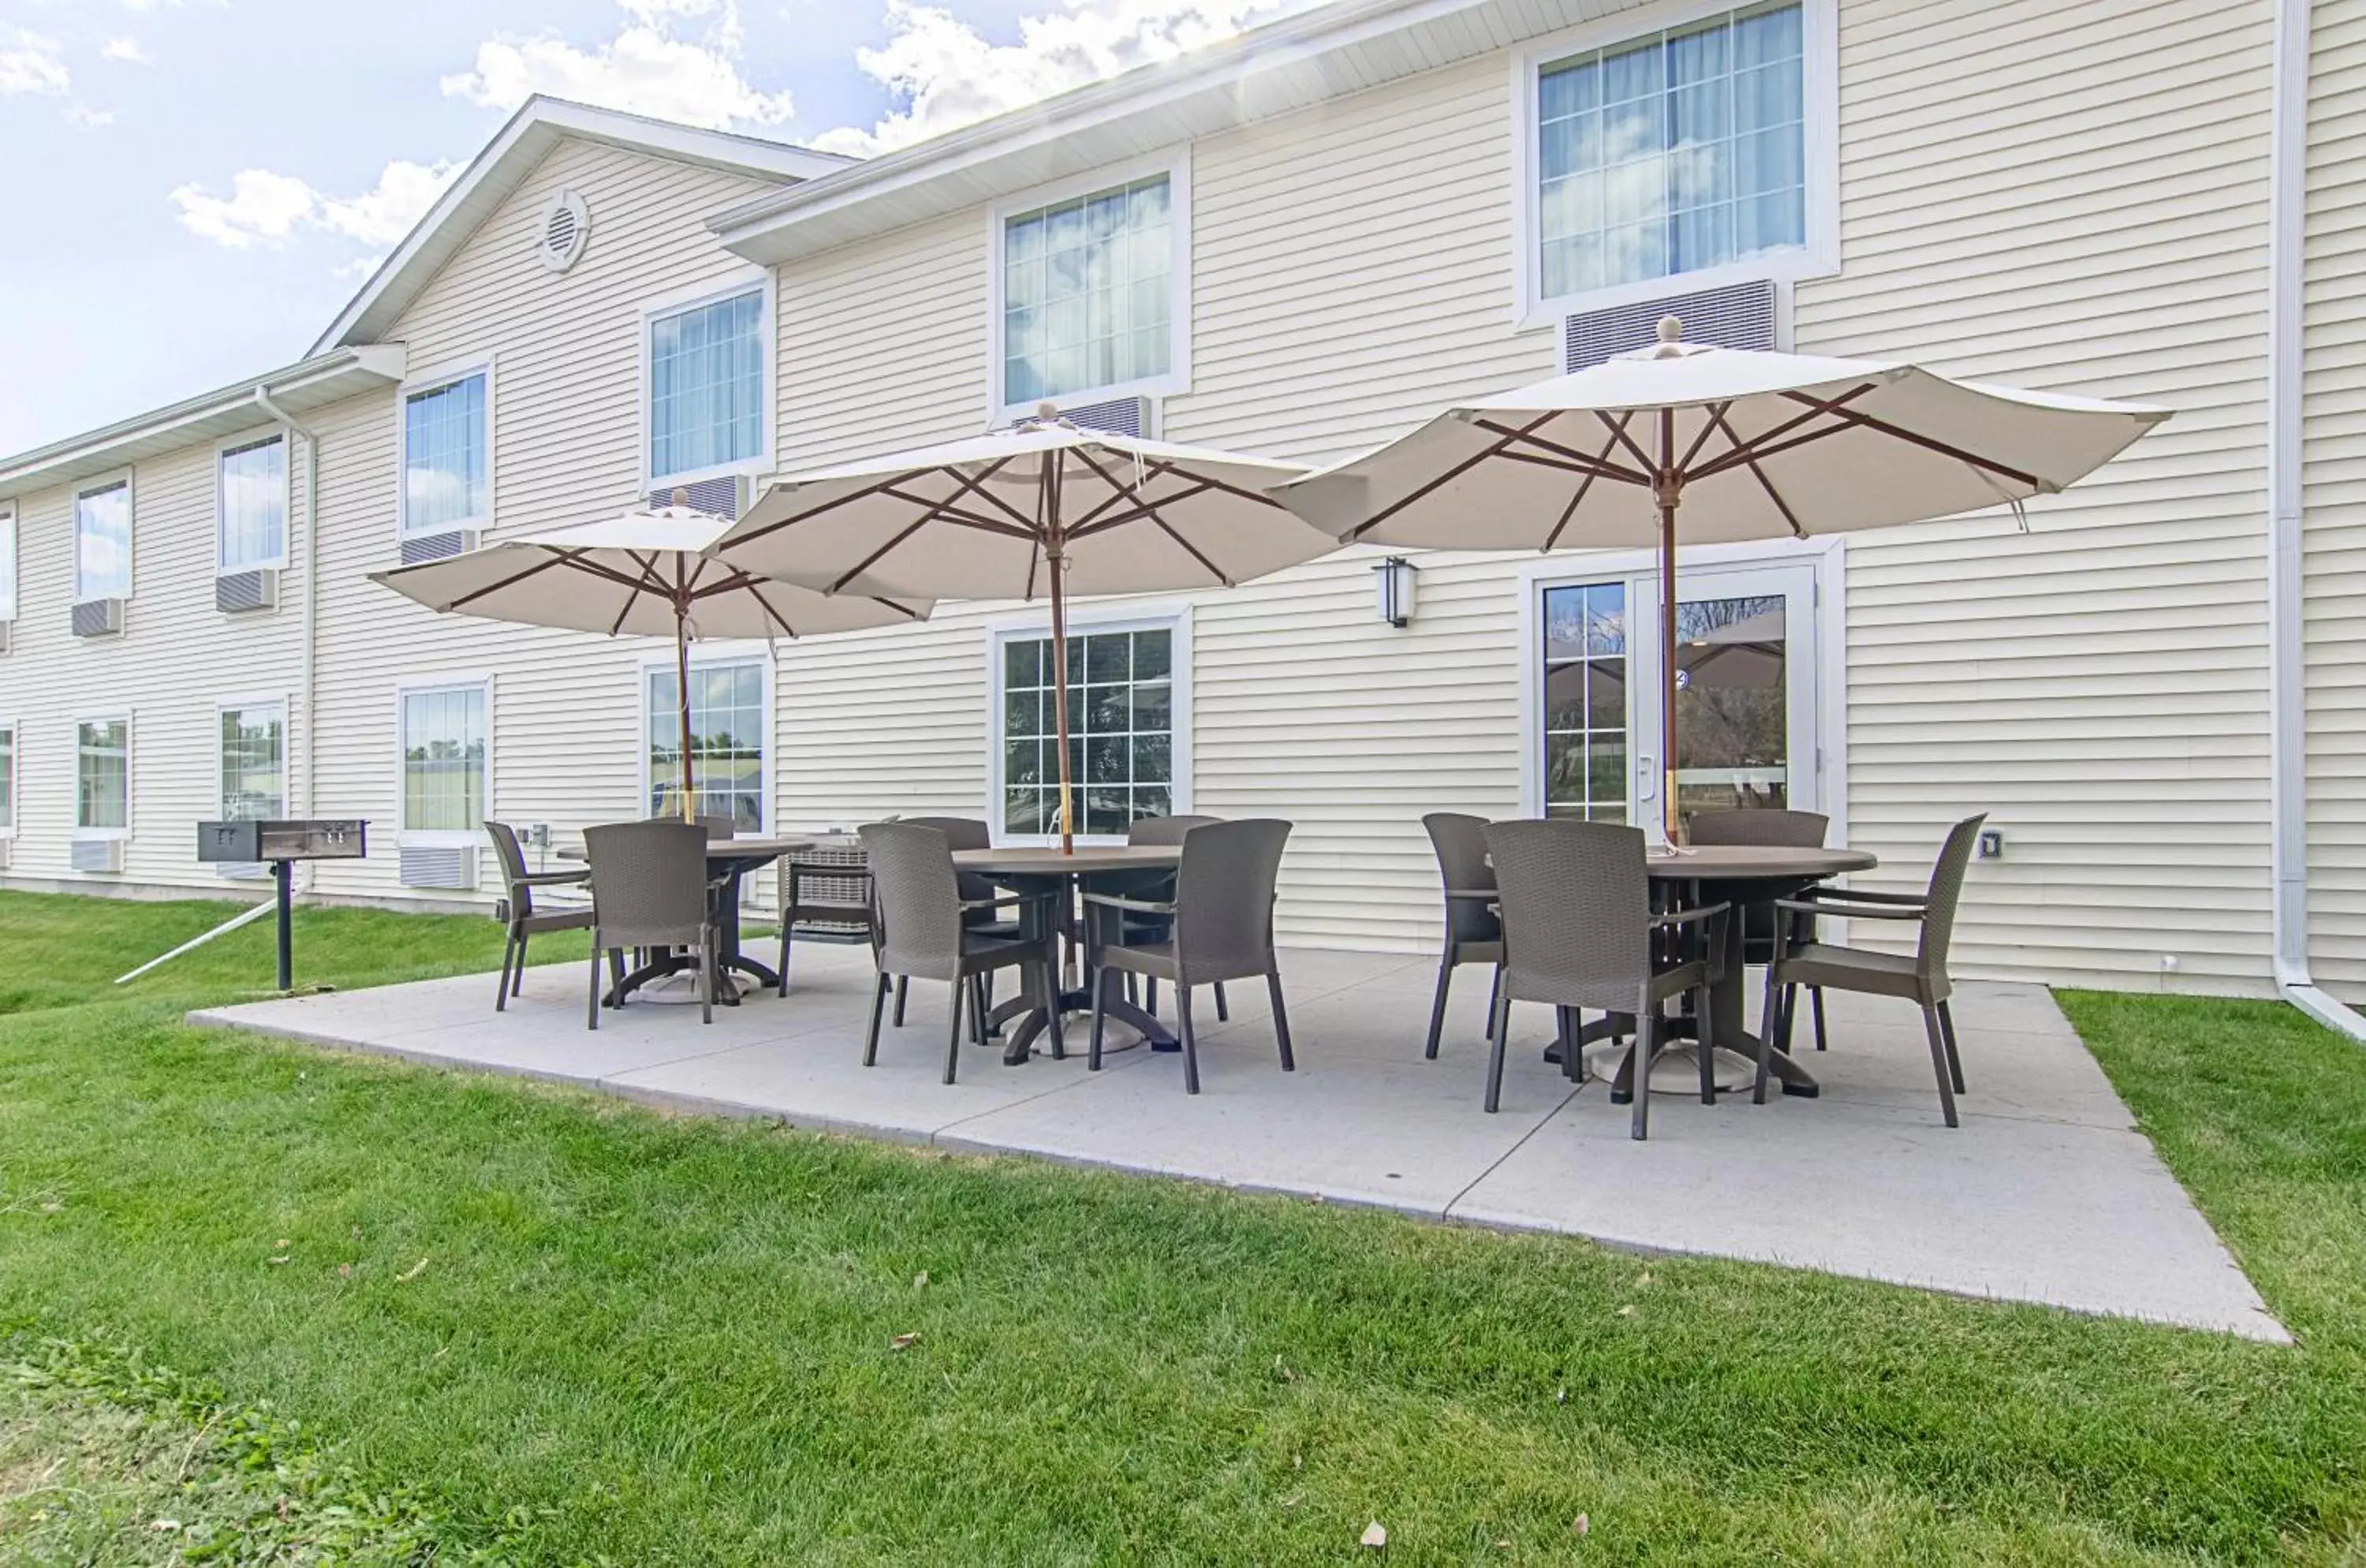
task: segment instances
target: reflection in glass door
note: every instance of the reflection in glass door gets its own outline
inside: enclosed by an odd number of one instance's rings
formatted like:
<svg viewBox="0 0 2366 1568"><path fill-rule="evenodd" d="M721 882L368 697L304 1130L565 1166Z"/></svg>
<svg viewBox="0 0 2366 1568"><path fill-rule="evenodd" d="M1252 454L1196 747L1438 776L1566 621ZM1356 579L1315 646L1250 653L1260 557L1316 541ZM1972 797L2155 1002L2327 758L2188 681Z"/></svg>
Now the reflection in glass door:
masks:
<svg viewBox="0 0 2366 1568"><path fill-rule="evenodd" d="M1548 588L1545 596L1543 805L1545 815L1623 823L1629 818L1629 705L1627 647L1627 583L1613 581Z"/></svg>
<svg viewBox="0 0 2366 1568"><path fill-rule="evenodd" d="M1676 679L1678 802L1681 813L1758 807L1783 808L1789 805L1790 777L1788 648L1786 598L1774 594L1678 600L1678 665Z"/></svg>

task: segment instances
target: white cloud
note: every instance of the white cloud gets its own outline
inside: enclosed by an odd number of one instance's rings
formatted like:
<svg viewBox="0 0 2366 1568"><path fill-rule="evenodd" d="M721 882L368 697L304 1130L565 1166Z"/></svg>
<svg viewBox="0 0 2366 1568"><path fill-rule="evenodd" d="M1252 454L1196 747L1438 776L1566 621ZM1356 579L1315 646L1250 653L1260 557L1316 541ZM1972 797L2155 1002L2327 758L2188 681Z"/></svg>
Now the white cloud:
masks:
<svg viewBox="0 0 2366 1568"><path fill-rule="evenodd" d="M303 230L321 231L382 249L399 241L431 206L460 168L452 163L425 165L397 159L387 164L374 188L348 198L323 195L300 178L257 168L240 172L233 179L230 196L220 197L194 183L169 193L185 227L197 235L232 249L282 244Z"/></svg>
<svg viewBox="0 0 2366 1568"><path fill-rule="evenodd" d="M62 59L62 47L56 38L16 28L0 28L0 96L19 94L62 96L71 91L71 74Z"/></svg>
<svg viewBox="0 0 2366 1568"><path fill-rule="evenodd" d="M67 118L70 123L84 128L103 128L113 124L116 117L113 111L96 108L75 103L67 109Z"/></svg>
<svg viewBox="0 0 2366 1568"><path fill-rule="evenodd" d="M580 49L554 34L497 36L479 44L472 70L443 78L442 92L483 107L511 110L538 93L712 129L779 124L794 112L791 94L760 92L742 73L743 40L735 0L619 0L629 19L614 38L591 49ZM675 36L677 22L713 18L696 40Z"/></svg>
<svg viewBox="0 0 2366 1568"><path fill-rule="evenodd" d="M152 59L137 39L126 36L109 39L101 48L100 52L103 58L116 62L139 64L152 63Z"/></svg>
<svg viewBox="0 0 2366 1568"><path fill-rule="evenodd" d="M900 147L1144 64L1167 60L1302 2L1299 0L1061 0L1058 10L1020 17L1017 44L995 44L943 7L902 0L887 0L888 43L857 51L859 67L887 87L898 107L869 128L842 127L814 139L822 150L867 155Z"/></svg>

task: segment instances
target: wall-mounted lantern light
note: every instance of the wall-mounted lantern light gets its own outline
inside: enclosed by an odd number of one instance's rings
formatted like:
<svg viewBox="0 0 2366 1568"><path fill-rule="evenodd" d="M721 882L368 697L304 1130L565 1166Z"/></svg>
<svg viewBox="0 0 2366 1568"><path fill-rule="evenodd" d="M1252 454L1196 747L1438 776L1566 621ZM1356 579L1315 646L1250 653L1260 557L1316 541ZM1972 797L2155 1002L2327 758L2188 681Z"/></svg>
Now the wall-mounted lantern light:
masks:
<svg viewBox="0 0 2366 1568"><path fill-rule="evenodd" d="M1410 624L1416 607L1418 569L1403 556L1390 556L1373 566L1380 619L1392 626L1403 629Z"/></svg>

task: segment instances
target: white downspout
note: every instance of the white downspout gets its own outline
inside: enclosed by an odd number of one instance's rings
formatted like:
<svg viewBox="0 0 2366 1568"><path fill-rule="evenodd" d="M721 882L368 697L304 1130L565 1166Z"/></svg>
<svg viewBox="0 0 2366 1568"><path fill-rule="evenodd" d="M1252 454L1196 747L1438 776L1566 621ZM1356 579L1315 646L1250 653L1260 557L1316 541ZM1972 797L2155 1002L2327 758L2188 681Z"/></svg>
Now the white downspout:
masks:
<svg viewBox="0 0 2366 1568"><path fill-rule="evenodd" d="M302 567L302 607L299 626L299 706L301 713L292 815L309 818L314 812L316 710L320 475L318 434L276 405L265 388L258 386L253 397L258 407L304 440L306 446ZM301 863L305 891L310 892L314 874L312 863Z"/></svg>
<svg viewBox="0 0 2366 1568"><path fill-rule="evenodd" d="M2366 1019L2318 987L2309 972L2307 934L2306 716L2304 575L2303 373L2307 135L2312 38L2312 0L2277 0L2272 84L2268 301L2269 334L2267 439L2272 916L2274 979L2281 996L2310 1016L2356 1040L2366 1042Z"/></svg>

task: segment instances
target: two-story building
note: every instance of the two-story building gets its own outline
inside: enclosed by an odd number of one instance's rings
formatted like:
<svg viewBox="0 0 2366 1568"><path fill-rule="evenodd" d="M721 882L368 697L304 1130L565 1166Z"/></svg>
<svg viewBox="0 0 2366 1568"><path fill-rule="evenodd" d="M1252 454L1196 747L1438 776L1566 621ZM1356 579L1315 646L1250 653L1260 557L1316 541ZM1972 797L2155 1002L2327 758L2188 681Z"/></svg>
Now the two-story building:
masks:
<svg viewBox="0 0 2366 1568"><path fill-rule="evenodd" d="M373 857L316 869L321 897L473 897L485 818L573 830L661 805L672 773L670 654L643 643L434 617L365 575L502 534L599 518L681 486L725 511L766 475L984 431L1051 398L1080 419L1313 463L1394 436L1448 401L1555 374L1627 346L1672 308L1696 337L1923 363L1943 372L2169 405L2176 418L2018 531L2004 512L1866 536L1693 552L1683 592L1751 623L1759 677L1702 782L1816 809L1910 882L1956 817L1989 810L2003 852L1978 866L1956 945L1965 969L2071 983L2366 997L2366 792L2358 713L2366 653L2366 0L1347 0L867 163L540 99L524 107L297 366L0 462L0 882L39 888L219 891L191 825L221 813L369 818ZM1372 552L1348 551L1235 590L1080 606L1089 828L1160 808L1292 818L1280 921L1294 943L1414 950L1437 939L1436 874L1417 819L1429 809L1651 817L1653 682L1622 636L1654 603L1650 561L1620 555L1425 555L1408 625L1375 614ZM798 643L702 646L692 677L704 783L750 826L812 830L919 810L986 816L1007 838L1042 829L1042 606L946 604L928 625Z"/></svg>

